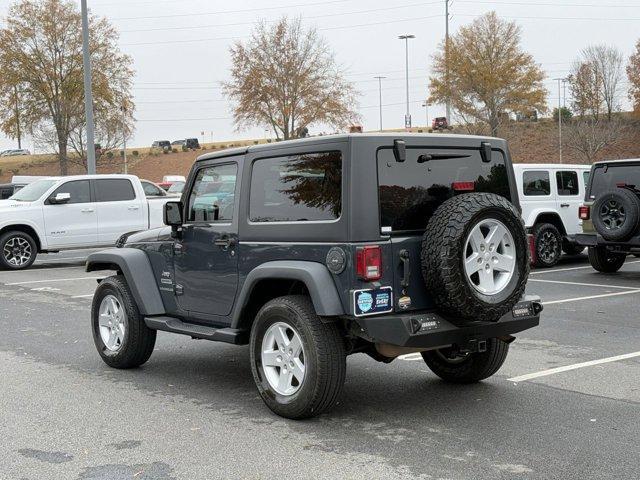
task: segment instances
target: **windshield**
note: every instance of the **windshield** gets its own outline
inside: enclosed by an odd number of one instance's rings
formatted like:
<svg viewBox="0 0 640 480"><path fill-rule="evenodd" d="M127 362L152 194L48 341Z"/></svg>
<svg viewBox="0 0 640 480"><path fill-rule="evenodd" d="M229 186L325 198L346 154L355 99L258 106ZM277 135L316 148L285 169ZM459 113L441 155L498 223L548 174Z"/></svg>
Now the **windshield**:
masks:
<svg viewBox="0 0 640 480"><path fill-rule="evenodd" d="M629 164L625 165L618 165L600 166L596 167L593 173L593 177L588 199L593 200L603 193L614 190L619 186L627 186L633 188L640 189L640 165L636 164Z"/></svg>
<svg viewBox="0 0 640 480"><path fill-rule="evenodd" d="M19 191L9 198L13 200L31 202L37 200L59 180L53 179L46 179L44 180L39 180L24 187Z"/></svg>

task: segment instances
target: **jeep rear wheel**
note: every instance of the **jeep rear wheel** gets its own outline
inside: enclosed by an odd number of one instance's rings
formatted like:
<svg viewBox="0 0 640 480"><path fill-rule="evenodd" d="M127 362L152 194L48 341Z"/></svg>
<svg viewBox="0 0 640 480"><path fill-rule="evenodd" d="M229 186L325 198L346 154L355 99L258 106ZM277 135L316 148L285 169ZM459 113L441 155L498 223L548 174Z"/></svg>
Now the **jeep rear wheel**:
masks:
<svg viewBox="0 0 640 480"><path fill-rule="evenodd" d="M487 351L461 354L455 352L449 348L423 352L422 356L427 366L438 376L445 381L453 383L475 383L492 376L500 369L506 359L510 345L501 340L494 338L487 341Z"/></svg>
<svg viewBox="0 0 640 480"><path fill-rule="evenodd" d="M562 236L559 230L553 224L545 223L535 225L532 232L534 237L534 241L536 257L535 262L535 267L548 268L557 264L562 254Z"/></svg>
<svg viewBox="0 0 640 480"><path fill-rule="evenodd" d="M275 413L286 418L297 419L312 417L336 405L343 387L346 373L346 354L343 340L335 323L323 323L316 313L309 298L305 296L286 296L274 299L263 306L256 316L251 332L250 351L252 373L259 392L266 405Z"/></svg>
<svg viewBox="0 0 640 480"><path fill-rule="evenodd" d="M588 256L591 266L596 270L603 273L615 273L624 265L627 254L625 253L619 253L610 251L604 247L589 247L588 252Z"/></svg>
<svg viewBox="0 0 640 480"><path fill-rule="evenodd" d="M454 320L471 321L497 321L517 303L523 294L529 270L527 240L523 223L515 207L503 197L486 193L474 193L457 196L443 203L436 211L428 223L422 245L422 273L427 288L438 307Z"/></svg>

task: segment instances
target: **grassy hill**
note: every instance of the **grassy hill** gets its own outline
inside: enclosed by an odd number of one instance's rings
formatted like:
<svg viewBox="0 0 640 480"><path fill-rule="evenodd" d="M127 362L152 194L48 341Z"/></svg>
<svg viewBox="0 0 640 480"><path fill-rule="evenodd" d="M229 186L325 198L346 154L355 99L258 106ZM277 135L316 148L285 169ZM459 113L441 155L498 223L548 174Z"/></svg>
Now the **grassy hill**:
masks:
<svg viewBox="0 0 640 480"><path fill-rule="evenodd" d="M547 119L532 123L510 123L502 128L500 135L508 140L514 161L518 163L558 163L558 135L557 124ZM154 181L160 181L164 175L171 174L187 175L196 156L209 152L226 148L264 143L264 140L246 140L230 142L220 142L212 144L204 144L202 150L164 154L153 152L149 149L127 149L129 164L129 173ZM35 155L27 157L16 157L0 158L0 182L8 182L13 174L30 175L55 175L59 173L57 161L53 155ZM601 152L598 159L640 158L640 120L628 120L630 132L613 147L608 148ZM121 173L123 169L123 162L117 155L111 159L106 159L98 167L99 173ZM584 163L577 152L571 150L565 146L562 163ZM79 165L70 165L70 173L84 173L83 168ZM423 128L416 127L413 131L427 131ZM456 129L456 133L464 133L461 129ZM138 152L137 156L133 155L134 150Z"/></svg>

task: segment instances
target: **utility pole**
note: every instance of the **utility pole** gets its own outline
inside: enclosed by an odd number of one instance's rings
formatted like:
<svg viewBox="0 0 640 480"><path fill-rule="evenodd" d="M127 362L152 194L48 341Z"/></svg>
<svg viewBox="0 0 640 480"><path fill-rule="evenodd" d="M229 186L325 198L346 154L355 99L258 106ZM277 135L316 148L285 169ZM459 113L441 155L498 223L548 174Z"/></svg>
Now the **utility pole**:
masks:
<svg viewBox="0 0 640 480"><path fill-rule="evenodd" d="M429 129L429 107L428 100L425 100L422 104L423 108L424 106L426 110L426 128Z"/></svg>
<svg viewBox="0 0 640 480"><path fill-rule="evenodd" d="M445 37L445 63L446 65L445 80L447 84L447 87L449 87L449 22L450 18L449 13L449 4L450 0L445 0L445 18L446 22ZM450 125L451 123L451 103L449 97L447 97L446 104L446 112L447 124Z"/></svg>
<svg viewBox="0 0 640 480"><path fill-rule="evenodd" d="M87 4L87 0L81 0L82 27L83 45L83 59L84 81L85 112L87 139L87 174L96 174L95 144L94 137L93 101L92 94L92 81L90 57L89 42L89 30Z"/></svg>
<svg viewBox="0 0 640 480"><path fill-rule="evenodd" d="M126 107L124 101L121 107L122 115L122 122L123 144L123 152L124 170L124 174L128 174L127 152L126 151L127 146L126 145L127 132L126 125Z"/></svg>
<svg viewBox="0 0 640 480"><path fill-rule="evenodd" d="M14 85L15 104L15 108L16 126L17 131L18 149L21 149L21 138L20 121L19 100L18 93L18 89L17 85Z"/></svg>
<svg viewBox="0 0 640 480"><path fill-rule="evenodd" d="M563 157L562 132L562 84L567 80L564 78L555 78L554 80L558 81L558 114L559 136L559 163L562 164L563 162Z"/></svg>
<svg viewBox="0 0 640 480"><path fill-rule="evenodd" d="M409 69L408 64L409 60L408 51L408 39L414 39L416 35L408 34L400 35L398 38L405 41L405 46L406 60L405 64L406 76L406 105L405 126L406 130L411 128L410 101L409 100Z"/></svg>
<svg viewBox="0 0 640 480"><path fill-rule="evenodd" d="M382 100L382 86L381 81L386 78L388 77L382 76L375 76L374 78L378 80L379 86L379 130L382 131L383 129L383 121Z"/></svg>

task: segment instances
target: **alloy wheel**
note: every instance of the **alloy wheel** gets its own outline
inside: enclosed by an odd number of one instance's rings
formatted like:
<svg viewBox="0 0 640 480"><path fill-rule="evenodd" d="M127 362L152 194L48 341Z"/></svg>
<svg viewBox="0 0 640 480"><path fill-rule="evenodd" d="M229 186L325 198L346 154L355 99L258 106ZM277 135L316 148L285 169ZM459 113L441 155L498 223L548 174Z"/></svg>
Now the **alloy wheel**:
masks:
<svg viewBox="0 0 640 480"><path fill-rule="evenodd" d="M10 265L17 267L25 265L30 261L33 254L31 244L24 237L18 236L13 236L6 241L3 248L3 256L6 262Z"/></svg>
<svg viewBox="0 0 640 480"><path fill-rule="evenodd" d="M293 327L283 322L276 322L268 328L263 338L261 350L261 360L266 379L273 390L284 396L290 396L296 393L302 386L305 376L306 367L304 350L300 335Z"/></svg>
<svg viewBox="0 0 640 480"><path fill-rule="evenodd" d="M549 264L553 263L560 254L561 250L561 245L556 235L550 231L544 231L540 236L538 240L538 255L544 262Z"/></svg>
<svg viewBox="0 0 640 480"><path fill-rule="evenodd" d="M127 318L126 313L122 305L116 296L112 295L106 295L101 302L99 310L99 328L101 339L105 346L109 351L116 352L123 346L127 325Z"/></svg>
<svg viewBox="0 0 640 480"><path fill-rule="evenodd" d="M621 205L618 201L611 199L603 204L600 210L600 216L604 225L607 230L615 230L621 228L626 219L626 211L624 205Z"/></svg>

